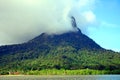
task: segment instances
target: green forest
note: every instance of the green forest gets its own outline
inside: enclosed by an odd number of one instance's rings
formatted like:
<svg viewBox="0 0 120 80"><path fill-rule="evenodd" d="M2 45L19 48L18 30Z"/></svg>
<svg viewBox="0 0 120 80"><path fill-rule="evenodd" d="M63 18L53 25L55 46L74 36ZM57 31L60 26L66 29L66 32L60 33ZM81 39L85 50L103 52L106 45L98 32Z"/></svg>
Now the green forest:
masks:
<svg viewBox="0 0 120 80"><path fill-rule="evenodd" d="M110 51L105 50L107 51L100 50L102 51L93 50L95 51L88 50L82 49L84 50L78 50L78 52L75 48L68 46L62 47L64 46L60 46L58 47L53 49L48 52L49 51L45 51L41 53L39 50L26 52L24 53L20 53L4 55L1 58L0 56L1 61L0 68L0 73L1 75L8 74L34 74L41 75L39 74L50 75L56 75L61 74L72 75L92 74L120 74L120 53L117 53Z"/></svg>

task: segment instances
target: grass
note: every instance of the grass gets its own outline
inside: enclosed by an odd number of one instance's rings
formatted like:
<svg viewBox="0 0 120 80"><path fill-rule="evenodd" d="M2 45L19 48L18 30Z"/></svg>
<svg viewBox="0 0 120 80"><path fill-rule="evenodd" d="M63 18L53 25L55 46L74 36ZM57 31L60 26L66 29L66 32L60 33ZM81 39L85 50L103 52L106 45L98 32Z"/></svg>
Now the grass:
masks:
<svg viewBox="0 0 120 80"><path fill-rule="evenodd" d="M45 69L47 70L36 71L38 70L34 71L29 71L24 74L31 75L96 75L100 74L98 75L102 74L100 75L105 74L109 74L109 71L103 70L93 70L89 69L75 70L63 70L65 69L58 70L54 69L50 70L51 69Z"/></svg>
<svg viewBox="0 0 120 80"><path fill-rule="evenodd" d="M46 69L44 70L38 70L24 71L20 71L6 72L1 73L1 75L98 75L111 74L120 74L120 71L118 70L111 71L109 70L99 70L85 69L74 70L70 70L60 69L61 70L53 69ZM12 74L9 74L10 73Z"/></svg>

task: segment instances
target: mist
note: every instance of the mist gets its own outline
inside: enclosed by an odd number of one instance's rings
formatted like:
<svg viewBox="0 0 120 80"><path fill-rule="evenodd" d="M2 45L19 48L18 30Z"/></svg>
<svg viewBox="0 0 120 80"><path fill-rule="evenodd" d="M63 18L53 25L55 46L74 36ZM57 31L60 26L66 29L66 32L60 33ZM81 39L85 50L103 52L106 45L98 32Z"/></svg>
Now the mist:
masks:
<svg viewBox="0 0 120 80"><path fill-rule="evenodd" d="M77 24L77 26L81 29L84 34L87 34L88 32L88 27L97 23L96 17L93 11L96 1L94 0L54 0L0 0L0 45L4 45L21 43L25 42L39 35L44 32L50 34L60 34L64 33L68 31L73 31L73 28L71 24L71 20L70 17L73 16L75 17Z"/></svg>

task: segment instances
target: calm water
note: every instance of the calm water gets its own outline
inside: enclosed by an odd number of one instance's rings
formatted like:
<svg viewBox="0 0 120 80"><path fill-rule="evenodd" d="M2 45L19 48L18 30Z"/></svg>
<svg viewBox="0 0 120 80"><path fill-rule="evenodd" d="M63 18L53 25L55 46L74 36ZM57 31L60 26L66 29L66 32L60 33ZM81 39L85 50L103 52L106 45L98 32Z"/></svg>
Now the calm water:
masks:
<svg viewBox="0 0 120 80"><path fill-rule="evenodd" d="M87 75L73 76L28 76L24 75L26 76L0 76L0 80L120 80L120 75Z"/></svg>

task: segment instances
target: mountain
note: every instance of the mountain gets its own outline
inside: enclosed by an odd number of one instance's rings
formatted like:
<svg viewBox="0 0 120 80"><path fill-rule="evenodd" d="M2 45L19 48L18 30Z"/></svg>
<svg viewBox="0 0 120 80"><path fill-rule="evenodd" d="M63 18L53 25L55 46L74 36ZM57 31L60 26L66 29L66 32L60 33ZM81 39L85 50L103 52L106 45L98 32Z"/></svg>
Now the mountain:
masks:
<svg viewBox="0 0 120 80"><path fill-rule="evenodd" d="M73 47L78 50L81 49L88 49L92 50L103 49L91 39L85 35L80 32L82 31L78 28L74 17L71 17L71 21L74 31L67 32L62 34L54 34L48 35L50 34L43 33L37 37L36 37L33 39L25 43L21 44L13 45L1 46L0 49L0 55L3 55L13 53L11 54L15 53L19 53L23 52L22 53L27 51L31 51L36 49L45 50L43 49L49 50L47 49L53 48L59 46L66 46L68 45Z"/></svg>
<svg viewBox="0 0 120 80"><path fill-rule="evenodd" d="M0 49L0 71L11 71L9 70L16 71L20 70L23 71L35 70L50 69L85 69L87 68L101 70L120 70L120 54L109 50L104 49L101 47L91 39L82 33L80 29L78 28L74 17L71 17L71 22L74 30L61 34L52 34L42 33L42 34L27 42L22 44L11 45L1 46Z"/></svg>

